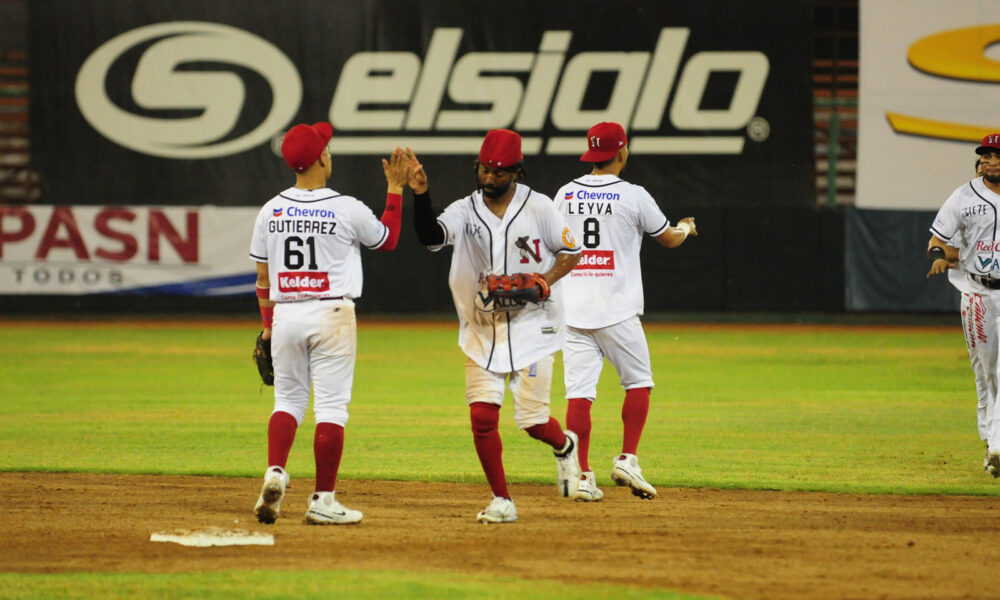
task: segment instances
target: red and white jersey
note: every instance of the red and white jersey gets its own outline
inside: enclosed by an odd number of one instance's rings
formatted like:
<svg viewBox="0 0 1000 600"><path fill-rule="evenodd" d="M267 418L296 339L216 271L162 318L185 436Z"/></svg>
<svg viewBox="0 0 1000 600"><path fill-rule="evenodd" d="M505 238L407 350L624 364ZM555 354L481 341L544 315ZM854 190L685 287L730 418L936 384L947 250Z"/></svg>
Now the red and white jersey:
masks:
<svg viewBox="0 0 1000 600"><path fill-rule="evenodd" d="M318 298L357 298L361 296L363 282L360 249L362 244L371 249L377 249L388 239L389 231L366 205L353 197L342 195L328 188L306 190L293 187L283 191L266 203L258 214L250 247L250 259L269 264L270 300L277 302L297 301Z"/></svg>
<svg viewBox="0 0 1000 600"><path fill-rule="evenodd" d="M671 225L651 195L642 187L632 184L612 175L585 175L561 187L555 196L556 207L583 244L582 257L575 269L562 280L566 306L566 321L569 326L585 329L606 327L643 313L644 301L640 262L640 251L643 234L660 235Z"/></svg>
<svg viewBox="0 0 1000 600"><path fill-rule="evenodd" d="M987 293L988 289L966 276L972 274L1000 280L1000 230L998 232L1000 197L985 186L982 178L976 178L959 187L951 194L937 214L930 229L931 233L959 250L959 268L949 270L949 281L960 291L968 293Z"/></svg>
<svg viewBox="0 0 1000 600"><path fill-rule="evenodd" d="M480 366L490 371L504 373L519 370L560 349L565 336L561 281L551 284L551 300L538 304L531 303L502 306L486 297L485 277L491 274L544 273L552 267L559 252L578 253L580 249L564 219L556 210L550 198L518 183L515 192L501 220L485 204L480 190L450 204L436 219L445 231L445 244L429 247L434 252L447 245L454 246L449 275L449 283L460 322L459 343L465 354Z"/></svg>

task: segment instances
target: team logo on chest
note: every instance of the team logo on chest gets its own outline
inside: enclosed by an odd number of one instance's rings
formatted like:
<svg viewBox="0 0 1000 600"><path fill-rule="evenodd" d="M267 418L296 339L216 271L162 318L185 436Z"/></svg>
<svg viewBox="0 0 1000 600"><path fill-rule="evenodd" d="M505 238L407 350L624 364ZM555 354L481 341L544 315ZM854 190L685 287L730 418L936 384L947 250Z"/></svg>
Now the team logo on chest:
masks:
<svg viewBox="0 0 1000 600"><path fill-rule="evenodd" d="M534 250L529 243L529 236L525 235L517 238L515 242L516 247L521 250L522 259L520 263L527 263L529 255L536 263L540 263L541 259L539 251L540 241L539 239L532 240L534 246Z"/></svg>
<svg viewBox="0 0 1000 600"><path fill-rule="evenodd" d="M465 232L466 236L471 237L477 239L481 239L482 235L481 234L482 225L476 223L468 222L465 225Z"/></svg>

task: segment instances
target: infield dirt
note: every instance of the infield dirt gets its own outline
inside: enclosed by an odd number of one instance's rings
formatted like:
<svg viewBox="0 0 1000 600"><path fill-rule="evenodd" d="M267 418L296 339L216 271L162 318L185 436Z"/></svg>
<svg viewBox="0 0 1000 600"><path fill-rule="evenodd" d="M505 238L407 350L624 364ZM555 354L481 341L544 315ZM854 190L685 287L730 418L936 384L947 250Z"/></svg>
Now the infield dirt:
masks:
<svg viewBox="0 0 1000 600"><path fill-rule="evenodd" d="M251 513L261 482L257 479L204 477L23 473L0 473L4 501L0 532L0 562L5 572L170 572L240 570L257 567L282 570L377 569L471 573L564 581L568 584L616 583L746 599L907 598L994 598L1000 499L990 497L863 495L665 488L654 501L641 501L622 488L606 488L603 503L576 503L556 496L555 486L511 485L520 518L515 524L478 525L473 518L490 500L486 485L346 480L339 483L338 500L365 513L364 522L354 526L308 526L303 519L312 480L294 479L276 525L259 525ZM193 548L148 541L154 531L219 527L273 533L275 546Z"/></svg>

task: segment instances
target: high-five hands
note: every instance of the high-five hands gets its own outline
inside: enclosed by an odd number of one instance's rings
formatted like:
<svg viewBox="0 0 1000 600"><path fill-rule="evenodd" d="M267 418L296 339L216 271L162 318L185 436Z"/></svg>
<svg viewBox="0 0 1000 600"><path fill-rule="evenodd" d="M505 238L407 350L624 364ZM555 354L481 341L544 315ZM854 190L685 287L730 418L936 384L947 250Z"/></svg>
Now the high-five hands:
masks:
<svg viewBox="0 0 1000 600"><path fill-rule="evenodd" d="M423 167L413 152L411 148L407 147L404 153L405 159L408 163L411 169L411 175L409 179L408 184L415 194L422 194L427 192L428 188L428 179Z"/></svg>
<svg viewBox="0 0 1000 600"><path fill-rule="evenodd" d="M382 164L387 183L392 193L401 193L403 187L407 185L413 176L412 170L414 166L401 148L397 147L388 160L382 159Z"/></svg>

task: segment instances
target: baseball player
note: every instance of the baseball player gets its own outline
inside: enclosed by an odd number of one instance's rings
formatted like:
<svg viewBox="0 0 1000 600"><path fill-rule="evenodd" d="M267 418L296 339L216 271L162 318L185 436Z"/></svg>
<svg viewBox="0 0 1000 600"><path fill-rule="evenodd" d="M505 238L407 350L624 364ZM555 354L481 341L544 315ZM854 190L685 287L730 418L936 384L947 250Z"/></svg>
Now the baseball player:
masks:
<svg viewBox="0 0 1000 600"><path fill-rule="evenodd" d="M979 435L986 445L984 469L995 477L1000 477L1000 419L996 418L998 339L1000 335L1000 241L996 227L997 207L1000 202L1000 133L985 136L977 149L977 177L959 187L951 194L937 214L930 229L931 235L927 250L931 265L927 278L947 271L950 283L961 292L961 317L978 396L977 417Z"/></svg>
<svg viewBox="0 0 1000 600"><path fill-rule="evenodd" d="M680 246L688 236L697 236L694 219L688 216L673 227L645 188L623 181L619 176L626 165L629 155L625 131L619 123L601 122L588 131L588 149L579 160L594 164L590 174L576 179L560 188L556 195L556 207L565 217L572 230L582 237L582 256L574 271L563 280L563 292L566 302L567 335L563 348L565 384L568 401L566 423L579 437L579 458L583 476L574 497L579 501L600 501L604 494L597 486L588 459L591 428L590 413L605 356L614 367L626 392L621 414L624 428L621 453L614 459L611 477L617 484L630 487L635 495L649 500L656 497L656 489L644 479L637 458L637 449L648 412L650 394L653 384L648 347L640 320L644 306L639 254L643 235L647 233L668 249Z"/></svg>
<svg viewBox="0 0 1000 600"><path fill-rule="evenodd" d="M254 515L263 523L272 523L277 519L288 482L285 466L297 429L305 416L312 387L316 425L313 445L316 469L315 487L305 518L310 524L347 524L361 522L362 512L344 507L334 496L342 453L356 357L355 299L363 292L360 247L389 252L396 246L401 227L402 188L410 178L409 163L399 148L382 164L388 185L385 210L379 220L363 202L326 187L332 164L328 144L333 132L330 123L298 124L285 134L280 150L287 164L295 173L295 185L279 193L264 205L257 217L250 248L250 258L257 262L257 291L264 327L263 338L270 338L274 370L275 402L268 426L268 465Z"/></svg>
<svg viewBox="0 0 1000 600"><path fill-rule="evenodd" d="M563 306L558 281L576 265L581 249L549 198L521 183L524 174L520 135L504 129L487 132L474 168L478 185L473 193L451 204L434 220L426 176L412 152L407 149L415 174L409 183L415 194L415 225L418 239L432 251L453 245L449 283L460 323L459 344L466 356L466 395L476 450L494 498L476 517L480 523L502 523L516 521L517 513L508 489L502 459L502 442L498 431L499 413L507 385L513 394L515 422L531 436L551 446L555 452L560 495L572 497L579 479L575 434L562 428L549 409L554 354L561 346L564 334ZM489 293L487 277L524 272L539 272L552 295L544 302L506 302Z"/></svg>

